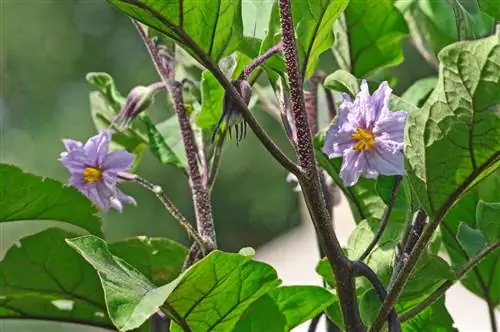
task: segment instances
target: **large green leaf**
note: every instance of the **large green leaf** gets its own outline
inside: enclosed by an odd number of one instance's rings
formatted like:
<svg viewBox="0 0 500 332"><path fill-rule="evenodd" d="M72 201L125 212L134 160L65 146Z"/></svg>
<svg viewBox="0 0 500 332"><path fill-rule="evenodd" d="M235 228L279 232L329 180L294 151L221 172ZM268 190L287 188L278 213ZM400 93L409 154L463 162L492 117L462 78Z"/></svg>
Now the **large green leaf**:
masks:
<svg viewBox="0 0 500 332"><path fill-rule="evenodd" d="M481 11L482 11L493 17L497 20L500 20L500 7L497 0L478 0L479 4Z"/></svg>
<svg viewBox="0 0 500 332"><path fill-rule="evenodd" d="M64 239L76 235L56 228L51 228L21 240L19 245L11 248L0 263L0 318L33 318L80 323L85 324L113 328L107 316L103 293L96 273L88 264L65 243Z"/></svg>
<svg viewBox="0 0 500 332"><path fill-rule="evenodd" d="M441 226L443 241L445 247L454 266L460 267L466 264L469 260L468 254L461 246L456 237L461 222L465 222L471 228L475 228L479 220L475 220L483 203L491 203L500 202L500 193L498 190L500 182L500 171L497 171L490 175L461 198L458 203L453 206ZM489 298L495 306L500 304L500 286L497 281L500 276L500 265L497 263L500 259L500 251L497 250L480 262L473 270L468 273L461 280L464 286L477 295L483 298Z"/></svg>
<svg viewBox="0 0 500 332"><path fill-rule="evenodd" d="M333 51L341 68L350 72L359 77L367 77L379 69L401 63L403 59L402 49L400 43L401 39L408 34L408 28L402 15L394 5L392 0L380 0L376 1L366 0L351 0L344 13L344 17L335 24L335 32L337 39Z"/></svg>
<svg viewBox="0 0 500 332"><path fill-rule="evenodd" d="M194 265L187 271L169 283L157 288L143 275L122 259L114 256L104 241L94 236L84 236L67 241L70 245L82 255L98 272L106 298L108 311L114 324L123 331L138 327L161 307L178 325L187 326L192 330L203 330L210 328L214 331L225 331L233 328L250 304L279 284L279 280L273 268L265 264L253 261L249 257L215 251ZM182 330L176 323L172 330Z"/></svg>
<svg viewBox="0 0 500 332"><path fill-rule="evenodd" d="M287 330L290 330L300 324L314 317L319 314L333 303L336 298L332 293L322 287L314 286L284 286L273 290L269 294L271 298L275 301L279 308L286 318L287 325Z"/></svg>
<svg viewBox="0 0 500 332"><path fill-rule="evenodd" d="M171 240L164 238L149 238L142 236L135 238L131 238L121 241L109 244L109 248L112 254L124 260L128 263L133 266L156 285L162 285L171 282L180 275L187 253L187 249L183 246Z"/></svg>
<svg viewBox="0 0 500 332"><path fill-rule="evenodd" d="M284 332L288 331L286 327L286 317L281 312L277 304L270 296L266 294L261 297L257 300L247 309L238 322L233 330L235 332L259 332L263 331L270 332Z"/></svg>
<svg viewBox="0 0 500 332"><path fill-rule="evenodd" d="M497 167L500 156L500 79L498 73L500 66L500 34L477 41L456 43L443 49L439 55L440 63L439 81L436 88L423 107L420 112L410 112L405 135L405 152L408 175L422 206L431 217L443 208L447 208L476 182Z"/></svg>
<svg viewBox="0 0 500 332"><path fill-rule="evenodd" d="M432 63L437 64L437 55L442 48L459 40L457 32L457 26L453 7L452 4L456 1L410 0L398 0L395 5L402 11L410 29L411 35L420 51L425 53ZM491 31L493 20L488 16L478 12L472 13L466 12L460 7L463 20L461 20L467 27L468 33L471 39L475 39L487 35Z"/></svg>
<svg viewBox="0 0 500 332"><path fill-rule="evenodd" d="M205 128L211 130L213 130L222 115L224 92L223 88L210 71L204 71L202 75L201 86L202 84L202 107L199 114L196 119L196 124L201 128Z"/></svg>
<svg viewBox="0 0 500 332"><path fill-rule="evenodd" d="M459 225L456 237L460 245L470 258L474 257L478 254L485 248L486 244L486 240L484 236L481 231L473 228L469 227L467 223L461 222Z"/></svg>
<svg viewBox="0 0 500 332"><path fill-rule="evenodd" d="M314 73L319 56L333 45L334 39L332 28L333 24L337 18L347 6L348 0L318 0L312 1L292 0L291 6L296 38L299 61L304 78L308 78ZM279 4L275 3L271 17L268 35L263 44L262 48L266 50L271 46L279 42L282 37L277 25L279 16L278 5Z"/></svg>
<svg viewBox="0 0 500 332"><path fill-rule="evenodd" d="M187 51L196 58L200 59L193 50L192 41L206 54L216 62L233 52L237 47L243 36L243 27L241 13L241 1L218 0L212 1L186 0L169 1L155 0L107 0L112 4L133 18L155 29L160 31L183 47ZM186 36L191 40L188 42Z"/></svg>
<svg viewBox="0 0 500 332"><path fill-rule="evenodd" d="M402 327L404 332L419 332L423 331L444 332L458 332L458 329L453 327L454 321L445 306L445 296L442 296L441 298L418 315L403 323Z"/></svg>
<svg viewBox="0 0 500 332"><path fill-rule="evenodd" d="M437 77L429 77L427 78L421 79L416 82L405 91L401 98L410 103L420 107L423 105L435 87L437 83Z"/></svg>
<svg viewBox="0 0 500 332"><path fill-rule="evenodd" d="M4 164L0 164L0 223L6 222L30 220L49 221L59 221L74 225L87 231L92 234L102 236L101 225L101 220L97 214L97 210L85 196L72 187L68 187L57 181L26 173L16 166Z"/></svg>
<svg viewBox="0 0 500 332"><path fill-rule="evenodd" d="M500 241L500 202L491 203L479 201L477 206L476 213L476 221L478 229L483 233L487 240L490 245L494 243Z"/></svg>

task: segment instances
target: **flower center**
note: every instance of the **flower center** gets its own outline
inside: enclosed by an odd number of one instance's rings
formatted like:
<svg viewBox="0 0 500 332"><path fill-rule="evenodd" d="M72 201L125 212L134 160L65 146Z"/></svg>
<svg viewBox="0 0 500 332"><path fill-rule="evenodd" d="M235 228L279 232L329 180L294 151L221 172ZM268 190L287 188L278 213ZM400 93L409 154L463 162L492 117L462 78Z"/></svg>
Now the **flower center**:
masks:
<svg viewBox="0 0 500 332"><path fill-rule="evenodd" d="M101 170L98 168L90 167L88 167L84 169L83 173L83 177L84 181L88 183L96 182L101 179L102 174Z"/></svg>
<svg viewBox="0 0 500 332"><path fill-rule="evenodd" d="M374 136L372 132L370 130L366 129L358 128L355 133L354 133L350 136L357 141L354 146L354 150L362 150L367 151L371 150L374 146L375 145Z"/></svg>

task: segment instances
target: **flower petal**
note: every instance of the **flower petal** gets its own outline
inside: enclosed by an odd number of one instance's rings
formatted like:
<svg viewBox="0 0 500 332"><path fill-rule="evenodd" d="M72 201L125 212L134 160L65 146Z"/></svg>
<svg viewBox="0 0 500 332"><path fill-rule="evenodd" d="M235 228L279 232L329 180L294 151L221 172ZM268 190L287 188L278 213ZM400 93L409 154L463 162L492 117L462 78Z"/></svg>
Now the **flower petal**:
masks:
<svg viewBox="0 0 500 332"><path fill-rule="evenodd" d="M351 136L353 134L350 132L341 132L337 131L335 127L331 127L327 132L323 148L323 152L331 159L332 158L343 156L344 152L352 147L355 143Z"/></svg>
<svg viewBox="0 0 500 332"><path fill-rule="evenodd" d="M82 173L86 166L87 160L85 153L81 150L72 150L74 151L62 153L59 159L65 168L66 167L71 174L78 173Z"/></svg>
<svg viewBox="0 0 500 332"><path fill-rule="evenodd" d="M128 171L132 166L136 156L124 150L119 150L121 151L116 151L111 153L105 157L102 163L102 168L104 172L111 172L116 173L122 171Z"/></svg>
<svg viewBox="0 0 500 332"><path fill-rule="evenodd" d="M80 149L84 146L83 145L81 142L71 139L62 139L63 143L67 151L70 152L74 150Z"/></svg>
<svg viewBox="0 0 500 332"><path fill-rule="evenodd" d="M407 119L408 113L403 111L395 112L391 112L389 111L380 115L379 121L375 124L374 129L374 133L378 136L382 136L386 139L392 140L403 143L404 133L404 129Z"/></svg>
<svg viewBox="0 0 500 332"><path fill-rule="evenodd" d="M362 152L351 149L345 152L342 165L339 176L343 180L344 186L349 187L353 185L358 181L359 177L362 173L366 165L366 159L362 157Z"/></svg>
<svg viewBox="0 0 500 332"><path fill-rule="evenodd" d="M111 133L107 131L101 131L98 135L91 137L85 144L83 148L87 156L88 162L92 165L90 166L100 167L105 157L108 153L108 149L109 143L111 139Z"/></svg>
<svg viewBox="0 0 500 332"><path fill-rule="evenodd" d="M392 90L386 81L385 81L380 84L378 88L371 97L370 103L372 107L372 112L369 120L371 124L371 128L377 122L381 114L383 114L383 111L389 112L389 101Z"/></svg>
<svg viewBox="0 0 500 332"><path fill-rule="evenodd" d="M404 156L401 150L397 150L397 146L394 145L398 143L396 143L389 141L377 140L375 147L369 154L367 154L370 165L376 169L380 174L385 175L405 175L406 173L404 166Z"/></svg>

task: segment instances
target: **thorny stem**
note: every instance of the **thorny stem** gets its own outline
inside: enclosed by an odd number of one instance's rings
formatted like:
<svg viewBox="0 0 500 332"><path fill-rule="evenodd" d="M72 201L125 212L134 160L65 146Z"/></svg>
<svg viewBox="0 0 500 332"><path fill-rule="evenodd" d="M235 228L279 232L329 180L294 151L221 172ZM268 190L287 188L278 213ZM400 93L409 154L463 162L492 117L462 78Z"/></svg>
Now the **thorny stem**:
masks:
<svg viewBox="0 0 500 332"><path fill-rule="evenodd" d="M261 64L274 55L280 52L281 50L281 43L278 43L270 48L264 53L256 58L248 65L245 68L239 79L246 80L248 80L248 78L254 70L260 66Z"/></svg>
<svg viewBox="0 0 500 332"><path fill-rule="evenodd" d="M180 125L186 156L188 163L188 171L191 189L195 210L198 231L204 241L205 245L210 246L209 250L216 248L216 239L215 230L209 193L203 184L198 165L197 158L197 148L190 124L189 119L184 107L182 94L183 88L181 83L175 81L175 76L173 58L168 61L166 66L156 47L153 43L139 23L133 20L135 26L144 42L156 68L158 73L168 88L172 97L173 103Z"/></svg>
<svg viewBox="0 0 500 332"><path fill-rule="evenodd" d="M390 219L390 216L394 206L398 190L402 180L402 176L396 176L394 184L391 191L391 196L382 218L380 226L376 234L371 242L365 250L358 260L361 261L365 260L379 241L383 234L388 223Z"/></svg>
<svg viewBox="0 0 500 332"><path fill-rule="evenodd" d="M188 221L166 195L161 187L153 184L141 177L134 175L135 179L134 181L143 187L155 194L164 206L175 219L179 221L180 225L185 229L189 236L193 238L198 247L204 252L205 250L204 245L204 241Z"/></svg>
<svg viewBox="0 0 500 332"><path fill-rule="evenodd" d="M373 286L382 302L388 294L382 282L379 278L369 266L364 263L360 260L353 262L352 267L354 271L355 276L362 276L366 278ZM396 312L393 307L388 317L389 332L401 332L401 324L397 316Z"/></svg>
<svg viewBox="0 0 500 332"><path fill-rule="evenodd" d="M191 39L184 31L164 18L161 14L143 2L134 2L134 4L151 14L151 15L174 31L188 48L190 48L204 66L208 70L213 74L228 94L230 94L233 101L246 122L263 145L284 168L296 176L301 173L301 169L283 153L271 138L260 125L249 110L247 105L233 85L215 63L198 44Z"/></svg>
<svg viewBox="0 0 500 332"><path fill-rule="evenodd" d="M484 249L476 256L461 268L456 274L457 277L456 280L447 280L436 290L425 299L416 306L402 314L400 318L402 322L406 321L419 314L436 301L453 285L462 278L478 264L485 258L497 250L500 246L500 242L498 242Z"/></svg>
<svg viewBox="0 0 500 332"><path fill-rule="evenodd" d="M468 190L470 186L480 174L488 169L493 165L500 160L500 151L494 154L480 166L474 169L473 171L451 195L448 199L435 214L431 222L425 229L410 254L406 263L398 274L393 285L389 290L388 294L369 332L379 331L383 326L385 319L399 297L415 266L420 256L423 252L437 228L448 212L457 200Z"/></svg>
<svg viewBox="0 0 500 332"><path fill-rule="evenodd" d="M297 135L297 147L299 158L299 163L303 171L297 176L316 231L320 238L320 243L325 252L331 266L335 273L337 288L347 331L364 331L365 328L360 318L355 290L353 275L350 262L343 253L333 228L321 189L318 170L315 158L311 134L304 103L302 79L298 62L293 23L291 5L289 0L280 0L279 5L281 26L283 35L283 50L289 81L293 114Z"/></svg>

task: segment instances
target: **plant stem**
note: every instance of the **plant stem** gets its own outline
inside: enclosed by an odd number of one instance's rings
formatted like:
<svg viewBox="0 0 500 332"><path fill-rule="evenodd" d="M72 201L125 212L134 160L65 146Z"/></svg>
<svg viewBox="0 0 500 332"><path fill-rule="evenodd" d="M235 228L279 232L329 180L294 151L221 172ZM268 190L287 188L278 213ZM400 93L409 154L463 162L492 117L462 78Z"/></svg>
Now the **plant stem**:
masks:
<svg viewBox="0 0 500 332"><path fill-rule="evenodd" d="M246 80L248 80L248 78L254 70L260 66L261 64L274 55L280 52L281 50L281 43L278 43L267 50L267 51L256 58L248 65L245 68L243 73L241 74L239 79Z"/></svg>
<svg viewBox="0 0 500 332"><path fill-rule="evenodd" d="M184 108L182 94L183 88L181 83L174 80L175 76L173 60L165 66L163 60L158 53L157 47L153 43L139 23L133 20L133 22L145 44L159 75L168 87L173 100L173 105L179 121L182 136L188 165L188 172L190 184L195 210L198 231L204 240L205 246L210 246L209 250L216 248L216 236L209 193L203 184L198 165L197 156L197 148L190 124L188 116Z"/></svg>
<svg viewBox="0 0 500 332"><path fill-rule="evenodd" d="M193 238L200 249L205 253L204 241L188 221L166 195L161 187L153 184L141 177L135 175L135 179L134 181L155 194L157 198L161 201L164 206L175 219L179 221L180 225L185 229L189 236Z"/></svg>
<svg viewBox="0 0 500 332"><path fill-rule="evenodd" d="M303 171L297 175L307 205L322 247L334 272L345 324L348 331L364 331L365 329L360 317L358 308L351 263L343 253L335 233L322 193L317 165L315 159L310 128L308 123L303 94L302 79L298 62L290 0L279 0L280 19L283 36L283 50L289 81L292 107L295 125L297 132L297 147L299 158L299 163Z"/></svg>
<svg viewBox="0 0 500 332"><path fill-rule="evenodd" d="M226 136L226 131L224 131L221 136L217 141L211 166L206 184L207 190L211 191L214 182L217 175L220 164L220 160L222 155L223 146Z"/></svg>
<svg viewBox="0 0 500 332"><path fill-rule="evenodd" d="M419 238L415 246L411 252L406 263L398 274L393 285L389 290L388 294L369 332L379 331L383 326L385 319L399 297L415 266L420 256L423 252L437 228L448 212L458 199L465 193L480 174L488 169L500 159L500 151L493 155L481 165L473 170L473 171L458 187L450 196L449 198L434 215L433 219L425 229L423 233Z"/></svg>
<svg viewBox="0 0 500 332"><path fill-rule="evenodd" d="M378 295L382 301L386 298L387 292L382 282L379 278L369 266L364 263L360 260L353 262L353 269L356 276L362 276L366 278L373 286ZM401 332L401 325L394 308L393 307L388 317L389 332Z"/></svg>
<svg viewBox="0 0 500 332"><path fill-rule="evenodd" d="M402 180L402 176L395 176L395 181L392 188L390 200L384 212L379 229L371 242L365 250L358 260L363 261L371 252L378 242L382 236L389 221L391 213L393 209L397 194L398 190Z"/></svg>
<svg viewBox="0 0 500 332"><path fill-rule="evenodd" d="M333 95L331 91L325 88L324 90L327 104L328 113L329 117L329 121L333 120L335 117L337 113L335 105L335 103Z"/></svg>
<svg viewBox="0 0 500 332"><path fill-rule="evenodd" d="M406 321L419 314L436 301L456 282L460 280L478 264L485 258L491 254L500 247L500 242L498 242L482 250L479 254L469 261L457 272L457 276L456 280L447 280L436 290L425 299L413 308L405 312L401 316L401 321ZM494 322L495 318L494 312L493 315L492 322ZM495 325L491 325L496 327L496 322Z"/></svg>
<svg viewBox="0 0 500 332"><path fill-rule="evenodd" d="M250 111L241 96L230 81L222 72L217 65L201 47L196 43L181 29L167 20L158 12L142 2L137 2L136 5L148 12L154 17L170 28L176 33L186 46L190 48L207 70L209 70L224 88L226 93L230 94L233 101L243 117L254 133L264 146L281 165L290 172L296 175L301 173L300 168L284 154L260 125Z"/></svg>

